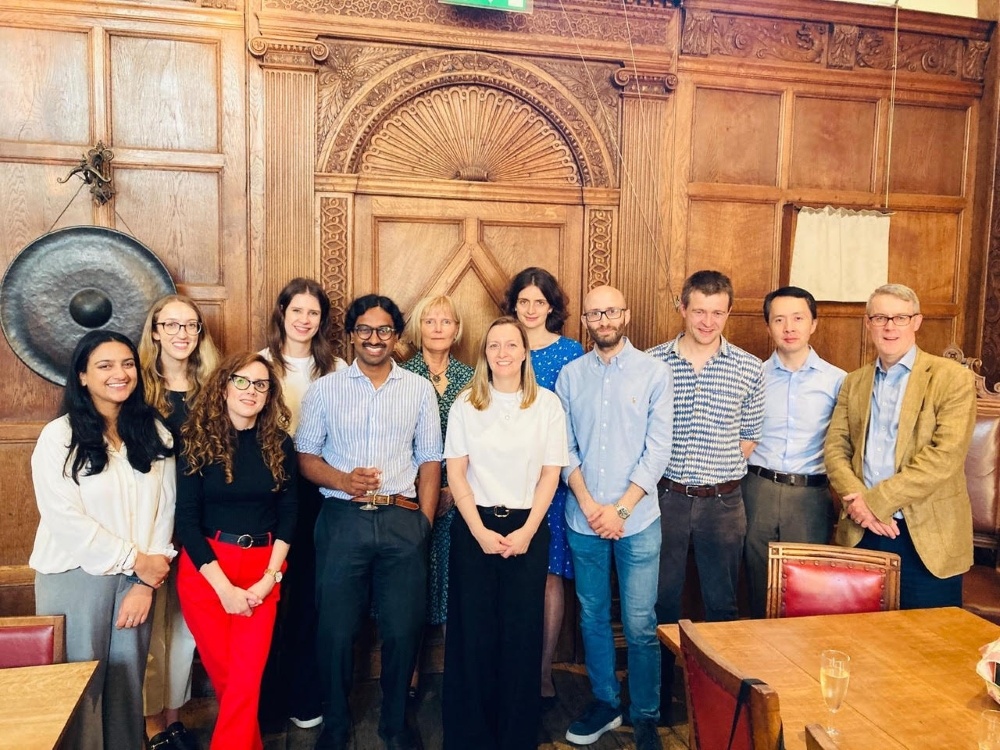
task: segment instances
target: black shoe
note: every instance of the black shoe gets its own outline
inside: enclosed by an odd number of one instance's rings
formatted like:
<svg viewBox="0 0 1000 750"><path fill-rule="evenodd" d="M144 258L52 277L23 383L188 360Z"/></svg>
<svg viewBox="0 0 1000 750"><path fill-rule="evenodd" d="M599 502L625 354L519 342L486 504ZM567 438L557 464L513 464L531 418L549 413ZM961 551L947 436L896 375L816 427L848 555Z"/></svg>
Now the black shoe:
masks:
<svg viewBox="0 0 1000 750"><path fill-rule="evenodd" d="M164 733L168 735L170 740L169 750L201 750L198 742L194 735L186 729L182 723L179 721L171 724L167 727Z"/></svg>
<svg viewBox="0 0 1000 750"><path fill-rule="evenodd" d="M408 729L405 729L389 737L379 733L384 742L385 750L421 750L421 746L415 734Z"/></svg>
<svg viewBox="0 0 1000 750"><path fill-rule="evenodd" d="M636 750L662 750L662 742L658 734L656 722L651 719L641 719L634 722L633 726L636 746Z"/></svg>
<svg viewBox="0 0 1000 750"><path fill-rule="evenodd" d="M546 713L554 708L558 702L558 695L554 695L550 696L540 696L540 704L542 713Z"/></svg>
<svg viewBox="0 0 1000 750"><path fill-rule="evenodd" d="M150 750L174 750L170 735L166 730L155 735L146 741L146 747Z"/></svg>

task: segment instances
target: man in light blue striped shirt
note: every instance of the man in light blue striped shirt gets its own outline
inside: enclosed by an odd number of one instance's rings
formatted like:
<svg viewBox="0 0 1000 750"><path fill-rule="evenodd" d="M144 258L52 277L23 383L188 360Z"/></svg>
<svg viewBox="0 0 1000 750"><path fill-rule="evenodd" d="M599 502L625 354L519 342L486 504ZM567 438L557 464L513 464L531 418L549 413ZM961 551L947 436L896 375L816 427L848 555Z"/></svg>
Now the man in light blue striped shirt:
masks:
<svg viewBox="0 0 1000 750"><path fill-rule="evenodd" d="M762 437L748 460L748 473L742 483L747 516L746 562L751 611L754 617L764 617L766 609L768 546L770 540L826 544L831 540L834 509L824 465L823 445L845 372L821 358L808 343L817 326L817 305L811 293L798 287L783 287L767 294L763 306L764 318L776 350L764 364L765 382L765 408Z"/></svg>
<svg viewBox="0 0 1000 750"><path fill-rule="evenodd" d="M661 537L657 484L670 458L673 421L671 374L669 368L634 347L623 334L631 315L619 290L605 286L595 288L585 297L583 320L594 343L592 351L563 367L555 387L567 414L570 464L562 471L571 493L566 505L567 533L574 564L587 669L595 701L569 728L566 738L576 744L589 744L621 723L620 686L615 673L615 650L611 622L611 568L613 560L619 583L621 613L628 649L630 709L637 750L660 750L656 727L659 714L660 658L656 632L655 607Z"/></svg>
<svg viewBox="0 0 1000 750"><path fill-rule="evenodd" d="M320 671L328 688L324 700L324 728L315 748L346 750L351 726L348 698L353 680L353 643L368 609L369 591L373 591L382 639L382 705L379 733L390 750L412 750L419 743L405 722L406 697L425 618L428 539L439 496L442 440L436 395L429 381L397 366L390 358L405 320L392 299L371 294L355 299L345 315L345 330L350 334L356 358L350 367L327 375L312 383L304 399L296 440L302 474L317 485L325 499L316 526L317 565L318 657Z"/></svg>

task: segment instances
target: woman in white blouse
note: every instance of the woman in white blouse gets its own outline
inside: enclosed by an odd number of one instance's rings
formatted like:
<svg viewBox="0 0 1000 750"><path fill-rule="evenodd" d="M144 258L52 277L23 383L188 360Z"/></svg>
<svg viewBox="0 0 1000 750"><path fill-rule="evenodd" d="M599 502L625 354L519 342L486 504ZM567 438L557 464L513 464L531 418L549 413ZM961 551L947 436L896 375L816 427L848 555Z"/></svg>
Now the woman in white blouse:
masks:
<svg viewBox="0 0 1000 750"><path fill-rule="evenodd" d="M537 731L541 705L539 663L541 658L544 592L547 571L549 532L545 516L558 482L561 467L568 463L565 416L557 396L537 385L531 366L527 333L514 317L500 317L491 324L481 346L473 380L451 409L445 449L448 478L460 516L452 527L450 587L443 698L444 750L534 750L537 746Z"/></svg>
<svg viewBox="0 0 1000 750"><path fill-rule="evenodd" d="M32 475L40 521L29 563L36 572L35 591L38 614L65 614L68 661L100 660L101 664L79 710L77 724L68 730L69 747L89 750L141 748L144 737L142 690L151 626L149 618L154 592L166 578L174 551L171 544L175 498L175 468L170 434L145 401L138 355L134 345L122 334L103 330L86 333L74 351L63 400L64 415L44 426L31 458Z"/></svg>

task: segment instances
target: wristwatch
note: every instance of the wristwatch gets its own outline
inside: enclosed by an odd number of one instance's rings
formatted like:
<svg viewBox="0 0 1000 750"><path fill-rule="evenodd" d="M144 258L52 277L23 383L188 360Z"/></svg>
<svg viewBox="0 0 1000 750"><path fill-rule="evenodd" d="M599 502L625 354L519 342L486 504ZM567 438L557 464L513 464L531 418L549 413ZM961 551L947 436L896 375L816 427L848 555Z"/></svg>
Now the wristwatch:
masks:
<svg viewBox="0 0 1000 750"><path fill-rule="evenodd" d="M275 583L281 583L283 579L283 573L279 570L265 569L265 575L269 575L273 577Z"/></svg>
<svg viewBox="0 0 1000 750"><path fill-rule="evenodd" d="M631 511L626 507L619 502L616 502L613 506L617 514L623 521L628 519L631 515Z"/></svg>

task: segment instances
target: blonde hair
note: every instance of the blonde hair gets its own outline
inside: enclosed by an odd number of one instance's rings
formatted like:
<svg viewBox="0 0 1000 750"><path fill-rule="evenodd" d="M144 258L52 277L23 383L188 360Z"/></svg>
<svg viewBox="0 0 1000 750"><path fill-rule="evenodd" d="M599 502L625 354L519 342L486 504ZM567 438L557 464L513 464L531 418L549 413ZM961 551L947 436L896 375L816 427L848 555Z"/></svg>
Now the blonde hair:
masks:
<svg viewBox="0 0 1000 750"><path fill-rule="evenodd" d="M156 301L148 312L139 341L138 350L143 377L146 402L153 406L161 416L169 416L173 410L167 396L165 377L160 371L159 366L162 350L161 341L153 339L152 333L159 314L168 303L177 302L186 305L194 311L198 320L203 325L195 348L185 362L189 384L187 395L188 402L196 397L219 361L219 354L199 307L191 298L180 294L171 294L163 297Z"/></svg>
<svg viewBox="0 0 1000 750"><path fill-rule="evenodd" d="M479 411L485 410L491 403L490 385L493 379L486 355L488 333L494 328L503 325L511 325L518 329L525 351L525 358L521 366L521 381L520 385L521 397L521 409L528 409L537 398L538 387L532 366L527 331L517 318L510 316L503 316L494 320L483 334L479 348L479 352L473 376L467 389L470 391L468 399L470 404Z"/></svg>
<svg viewBox="0 0 1000 750"><path fill-rule="evenodd" d="M920 314L920 305L918 297L914 290L907 286L893 283L882 285L873 291L868 300L866 307L866 313L871 314L873 300L877 296L890 296L909 303L913 304L913 314L916 315Z"/></svg>

